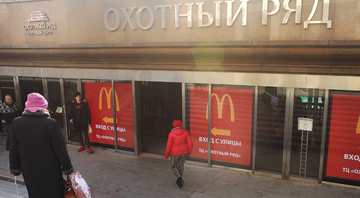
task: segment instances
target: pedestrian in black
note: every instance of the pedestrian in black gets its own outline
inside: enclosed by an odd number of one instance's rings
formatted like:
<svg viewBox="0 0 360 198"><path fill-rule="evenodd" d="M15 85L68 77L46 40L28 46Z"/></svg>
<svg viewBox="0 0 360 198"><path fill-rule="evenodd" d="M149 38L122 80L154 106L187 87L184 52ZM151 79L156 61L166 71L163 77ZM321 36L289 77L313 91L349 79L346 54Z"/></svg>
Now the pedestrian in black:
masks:
<svg viewBox="0 0 360 198"><path fill-rule="evenodd" d="M61 130L57 121L49 116L49 112L46 110L47 106L47 102L43 96L38 93L32 93L27 96L26 108L21 117L14 119L12 129L10 153L9 155L10 161L9 169L11 174L16 175L23 174L24 181L28 192L29 198L60 198L64 197L65 181L62 174L68 175L72 173L74 169L68 154L64 138Z"/></svg>
<svg viewBox="0 0 360 198"><path fill-rule="evenodd" d="M20 106L16 103L15 103L10 95L6 95L5 98L5 102L0 102L0 118L1 122L7 133L8 134L6 142L6 150L9 150L10 148L10 137L12 130L12 121L21 114L21 110Z"/></svg>
<svg viewBox="0 0 360 198"><path fill-rule="evenodd" d="M87 147L89 154L93 153L93 150L91 149L91 145L88 134L88 130L89 126L91 123L91 113L87 99L83 99L82 100L81 95L78 91L75 94L75 99L72 103L70 111L70 123L74 123L75 129L79 135L80 139L81 147L77 151L81 151L85 150L85 145L86 143ZM85 138L85 142L84 144L84 140L83 135Z"/></svg>

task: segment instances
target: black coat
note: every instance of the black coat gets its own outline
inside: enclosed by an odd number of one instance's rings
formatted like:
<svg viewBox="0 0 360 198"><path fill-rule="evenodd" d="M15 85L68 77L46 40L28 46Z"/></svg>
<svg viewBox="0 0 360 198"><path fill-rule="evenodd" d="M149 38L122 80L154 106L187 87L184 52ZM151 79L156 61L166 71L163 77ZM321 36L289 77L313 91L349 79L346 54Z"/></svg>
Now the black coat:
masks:
<svg viewBox="0 0 360 198"><path fill-rule="evenodd" d="M66 146L65 141L60 128L56 120L49 117L49 115L41 111L33 113L29 111L25 111L22 116L15 119L12 124L11 144L9 158L10 156L10 163L9 168L11 173L15 175L23 174L28 193L30 198L59 198L63 197L65 183L62 174L71 174L74 170L69 157Z"/></svg>
<svg viewBox="0 0 360 198"><path fill-rule="evenodd" d="M91 117L91 113L87 99L83 99L80 104L81 104L80 113L80 120L76 120L77 116L77 114L76 107L78 103L77 104L76 100L72 101L69 118L72 119L75 127L75 129L83 131L88 131L88 124L91 124L92 122ZM80 127L75 125L79 123L80 123Z"/></svg>

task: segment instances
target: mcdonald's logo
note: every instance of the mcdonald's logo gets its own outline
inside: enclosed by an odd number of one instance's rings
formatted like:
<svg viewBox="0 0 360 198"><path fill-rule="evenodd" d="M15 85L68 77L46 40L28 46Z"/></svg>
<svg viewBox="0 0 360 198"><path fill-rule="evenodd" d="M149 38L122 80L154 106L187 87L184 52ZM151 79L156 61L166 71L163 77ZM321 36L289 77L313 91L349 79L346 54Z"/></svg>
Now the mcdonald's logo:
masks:
<svg viewBox="0 0 360 198"><path fill-rule="evenodd" d="M220 100L217 94L216 93L212 93L212 97L215 96L217 102L218 112L218 118L221 119L222 119L223 110L223 106L225 98L228 98L230 105L230 120L231 122L235 122L234 106L231 98L229 94L224 94ZM230 130L222 129L216 129L216 127L215 127L211 129L211 133L216 136L217 135L230 136L231 132ZM208 119L208 106L207 104L206 115L206 119Z"/></svg>
<svg viewBox="0 0 360 198"><path fill-rule="evenodd" d="M360 116L359 116L356 129L356 134L360 134Z"/></svg>
<svg viewBox="0 0 360 198"><path fill-rule="evenodd" d="M221 101L216 93L212 93L212 97L215 96L217 102L218 112L218 118L221 119L222 119L223 109L223 104L226 97L228 98L230 105L230 118L231 122L235 122L234 106L231 98L229 94L224 94L221 99ZM208 119L208 106L207 104L206 115L206 119Z"/></svg>
<svg viewBox="0 0 360 198"><path fill-rule="evenodd" d="M99 100L99 110L102 110L102 95L103 91L105 92L107 104L107 108L110 109L111 107L111 103L110 103L112 91L112 88L110 88L109 92L107 91L105 87L102 87L100 91ZM120 111L118 96L116 91L115 90L115 95L116 107L116 111Z"/></svg>

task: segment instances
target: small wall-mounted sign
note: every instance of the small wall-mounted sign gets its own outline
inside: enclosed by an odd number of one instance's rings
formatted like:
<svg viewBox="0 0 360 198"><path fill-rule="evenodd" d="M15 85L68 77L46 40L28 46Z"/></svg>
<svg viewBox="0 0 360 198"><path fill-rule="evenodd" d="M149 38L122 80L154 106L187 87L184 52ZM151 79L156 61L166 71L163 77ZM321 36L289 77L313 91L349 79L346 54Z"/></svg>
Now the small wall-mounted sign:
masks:
<svg viewBox="0 0 360 198"><path fill-rule="evenodd" d="M32 35L49 35L53 34L53 31L51 31L56 29L56 23L47 23L43 21L49 21L47 14L41 11L35 11L31 13L28 20L30 22L38 22L36 23L24 24L23 27L25 31L28 30L32 30L26 33L31 36Z"/></svg>
<svg viewBox="0 0 360 198"><path fill-rule="evenodd" d="M312 131L313 125L313 119L307 118L298 118L298 130L305 131Z"/></svg>

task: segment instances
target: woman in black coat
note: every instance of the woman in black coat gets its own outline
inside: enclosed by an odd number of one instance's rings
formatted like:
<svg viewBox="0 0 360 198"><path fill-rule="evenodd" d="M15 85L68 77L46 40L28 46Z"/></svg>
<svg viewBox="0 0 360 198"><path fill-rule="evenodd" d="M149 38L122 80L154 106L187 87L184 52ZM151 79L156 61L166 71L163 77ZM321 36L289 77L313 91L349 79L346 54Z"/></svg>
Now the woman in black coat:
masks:
<svg viewBox="0 0 360 198"><path fill-rule="evenodd" d="M67 152L65 141L60 128L56 120L50 117L48 111L46 110L47 102L43 96L37 93L32 93L27 96L26 108L21 117L16 118L13 122L13 130L11 135L10 158L10 174L17 175L23 174L29 197L30 198L62 198L64 193L65 183L62 174L66 175L71 174L74 170Z"/></svg>

